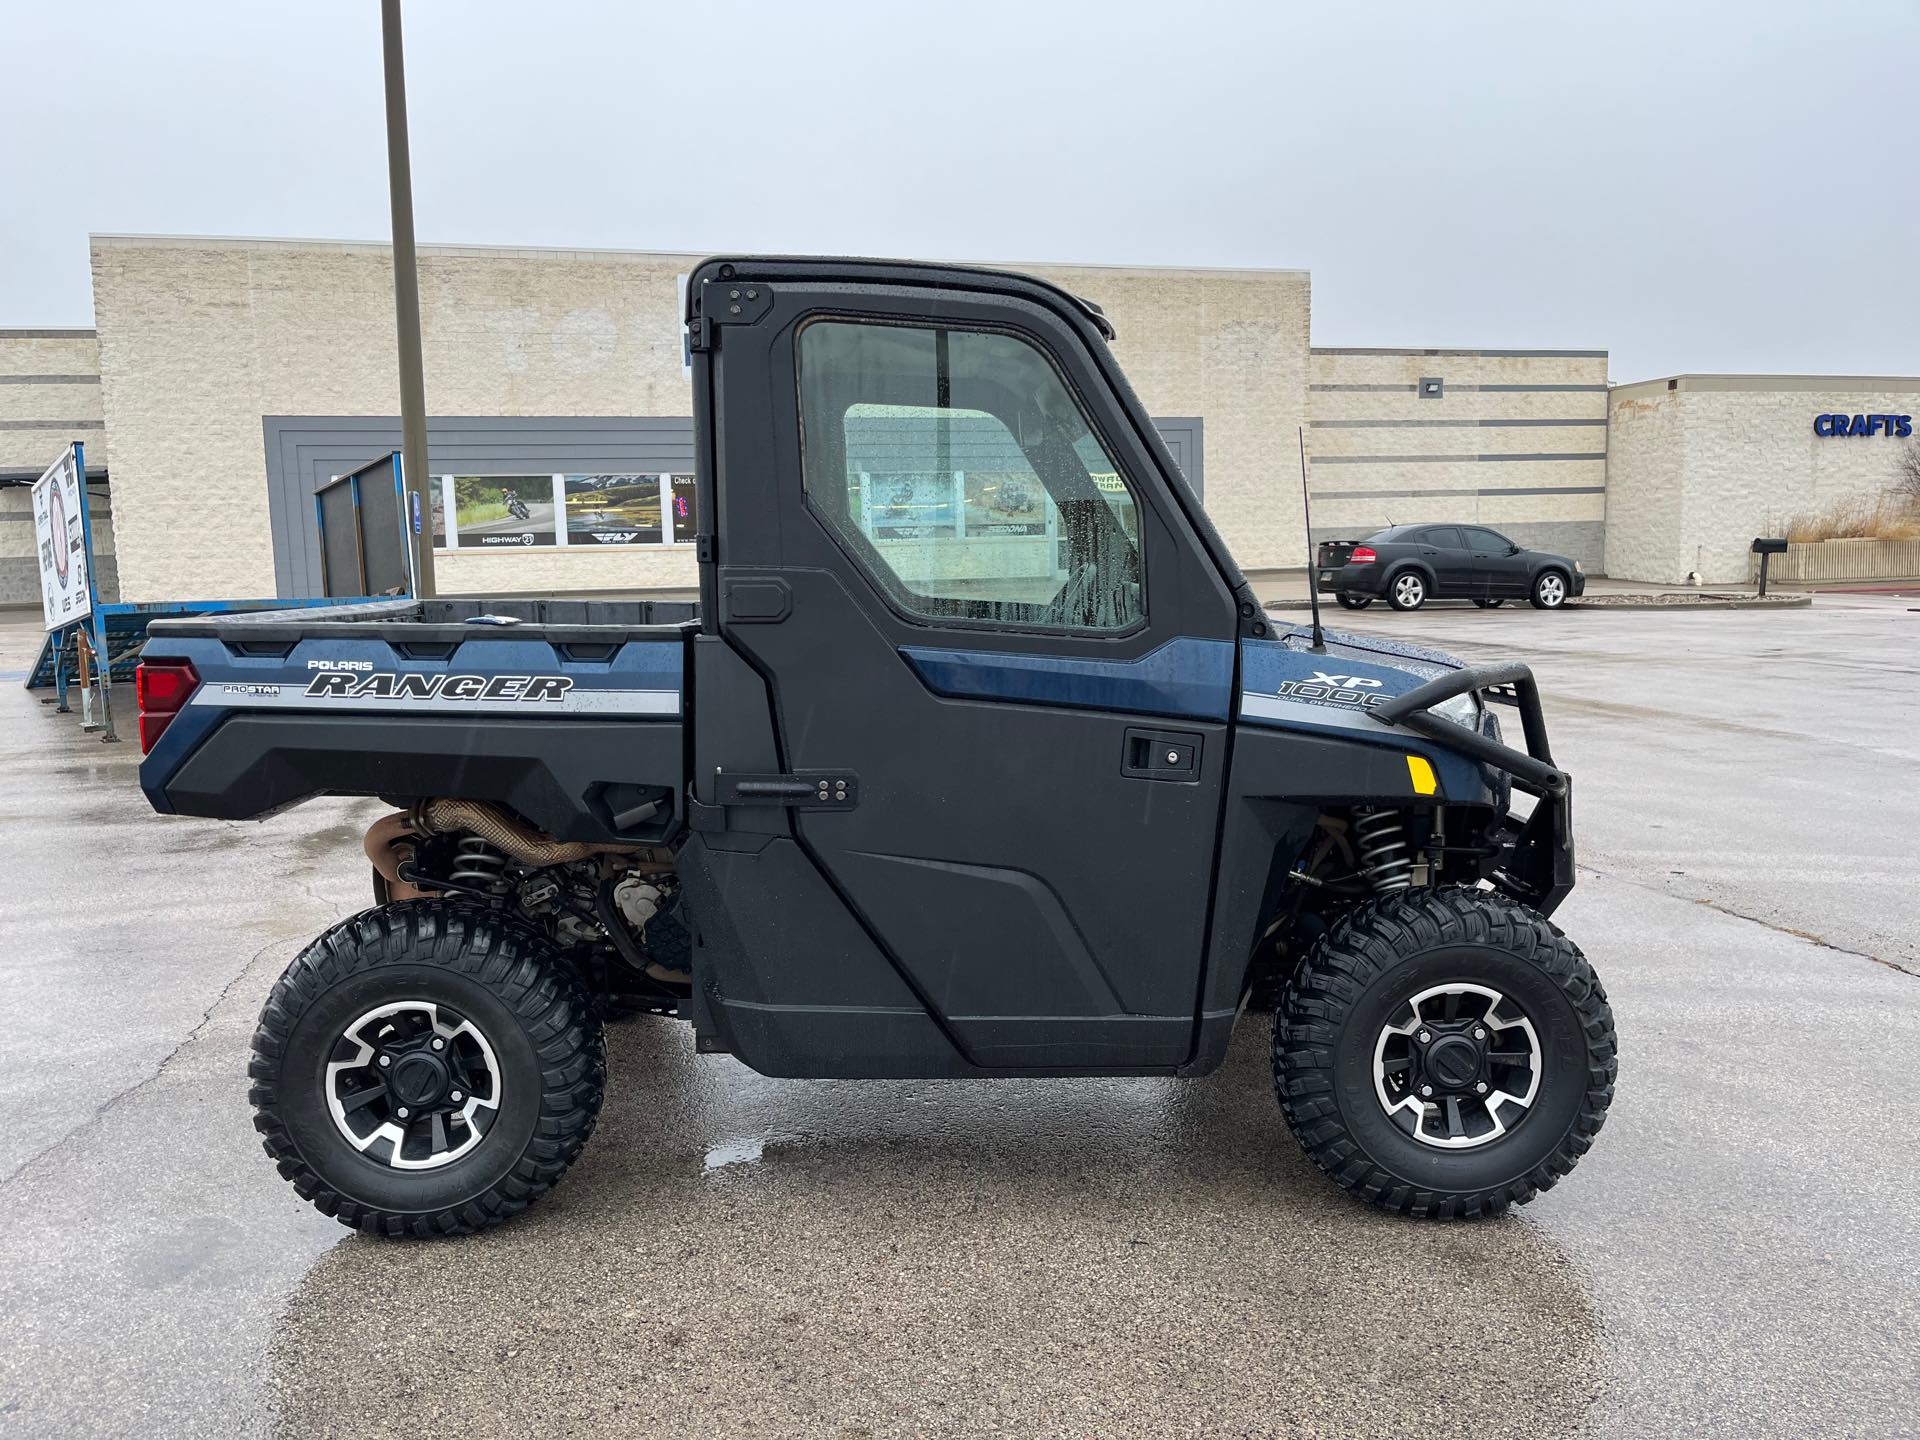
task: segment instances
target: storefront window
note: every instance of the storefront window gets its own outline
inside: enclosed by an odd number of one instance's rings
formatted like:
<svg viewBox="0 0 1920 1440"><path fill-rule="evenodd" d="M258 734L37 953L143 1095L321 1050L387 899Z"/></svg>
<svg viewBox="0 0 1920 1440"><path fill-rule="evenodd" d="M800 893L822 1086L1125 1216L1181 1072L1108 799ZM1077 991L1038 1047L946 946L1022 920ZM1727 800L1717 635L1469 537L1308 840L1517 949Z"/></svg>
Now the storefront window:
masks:
<svg viewBox="0 0 1920 1440"><path fill-rule="evenodd" d="M691 544L696 535L695 478L691 472L599 472L595 473L435 477L432 489L432 530L434 547L464 550L538 547L593 548L608 546ZM449 535L447 520L449 507L454 521Z"/></svg>

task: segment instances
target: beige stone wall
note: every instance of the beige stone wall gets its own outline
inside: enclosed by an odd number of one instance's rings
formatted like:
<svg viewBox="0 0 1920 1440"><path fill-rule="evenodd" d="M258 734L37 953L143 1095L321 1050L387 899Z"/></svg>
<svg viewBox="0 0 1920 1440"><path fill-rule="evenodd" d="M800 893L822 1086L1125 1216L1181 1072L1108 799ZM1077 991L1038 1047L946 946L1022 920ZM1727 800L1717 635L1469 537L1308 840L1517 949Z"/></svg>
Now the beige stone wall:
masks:
<svg viewBox="0 0 1920 1440"><path fill-rule="evenodd" d="M98 350L94 331L79 329L0 329L0 482L0 550L0 605L39 603L39 586L29 487L11 482L41 474L71 440L84 444L90 474L105 467L105 454ZM90 496L96 558L96 586L107 599L115 598L113 522L105 491L95 485Z"/></svg>
<svg viewBox="0 0 1920 1440"><path fill-rule="evenodd" d="M1615 388L1610 397L1610 514L1606 532L1604 567L1610 577L1638 580L1677 580L1685 577L1685 565L1677 575L1669 573L1678 554L1685 465L1682 417L1677 394L1667 391L1664 381Z"/></svg>
<svg viewBox="0 0 1920 1440"><path fill-rule="evenodd" d="M130 599L273 594L274 582L261 417L268 415L391 415L398 412L389 255L386 246L300 242L94 237L93 268L109 451L117 493L122 585ZM424 247L419 259L428 410L440 416L587 415L678 416L692 413L681 358L676 282L697 256ZM1300 543L1294 508L1274 505L1270 486L1290 459L1294 428L1305 417L1310 287L1304 272L1208 272L1023 265L1099 302L1120 330L1119 354L1150 413L1203 418L1207 504L1244 566L1291 565ZM686 587L696 579L690 547L442 552L438 564L442 590L478 592Z"/></svg>
<svg viewBox="0 0 1920 1440"><path fill-rule="evenodd" d="M1316 533L1353 539L1390 523L1457 521L1495 526L1522 544L1565 553L1597 569L1607 512L1607 356L1599 351L1402 350L1319 348L1311 352L1311 415L1308 444ZM1438 398L1421 391L1426 378L1443 382Z"/></svg>
<svg viewBox="0 0 1920 1440"><path fill-rule="evenodd" d="M1790 515L1824 509L1836 501L1882 492L1893 484L1902 441L1888 436L1822 438L1813 433L1813 419L1819 413L1920 415L1920 378L1757 376L1682 376L1616 387L1611 398L1616 447L1611 481L1615 506L1608 539L1608 573L1662 583L1681 583L1694 571L1708 584L1744 583L1751 573L1750 542L1755 536L1778 533Z"/></svg>

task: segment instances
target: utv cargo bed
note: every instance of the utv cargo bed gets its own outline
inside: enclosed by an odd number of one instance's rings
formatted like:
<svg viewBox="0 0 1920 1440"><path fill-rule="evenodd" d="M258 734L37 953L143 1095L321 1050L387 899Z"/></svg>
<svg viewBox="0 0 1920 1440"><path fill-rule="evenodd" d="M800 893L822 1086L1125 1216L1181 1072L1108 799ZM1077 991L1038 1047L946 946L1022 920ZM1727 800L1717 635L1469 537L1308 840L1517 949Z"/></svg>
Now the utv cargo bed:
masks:
<svg viewBox="0 0 1920 1440"><path fill-rule="evenodd" d="M679 828L685 792L682 676L695 605L660 601L401 599L274 615L195 617L156 623L145 648L145 666L191 678L191 699L143 741L151 751L142 780L156 810L249 819L320 794L373 795L401 804L437 795L463 795L507 805L561 841L652 844Z"/></svg>

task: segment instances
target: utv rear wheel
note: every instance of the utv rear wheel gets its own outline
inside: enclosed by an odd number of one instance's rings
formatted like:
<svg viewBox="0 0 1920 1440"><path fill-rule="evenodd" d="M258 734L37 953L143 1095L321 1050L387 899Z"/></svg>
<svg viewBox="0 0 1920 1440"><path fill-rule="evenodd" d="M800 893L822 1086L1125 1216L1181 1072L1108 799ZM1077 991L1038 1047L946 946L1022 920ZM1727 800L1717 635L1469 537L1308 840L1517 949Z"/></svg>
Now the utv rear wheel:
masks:
<svg viewBox="0 0 1920 1440"><path fill-rule="evenodd" d="M1353 594L1348 592L1337 592L1336 599L1341 607L1350 610L1357 611L1367 609L1373 602L1373 597Z"/></svg>
<svg viewBox="0 0 1920 1440"><path fill-rule="evenodd" d="M1611 1101L1617 1069L1614 1027L1604 990L1582 953L1544 916L1490 892L1451 887L1401 892L1359 908L1322 937L1290 981L1275 1020L1275 1082L1284 1116L1311 1159L1339 1184L1381 1208L1424 1217L1460 1218L1503 1211L1556 1184L1590 1147Z"/></svg>
<svg viewBox="0 0 1920 1440"><path fill-rule="evenodd" d="M1419 609L1424 604L1428 594L1427 582L1422 574L1415 570L1405 570L1391 578L1388 589L1388 603L1395 611L1411 611Z"/></svg>
<svg viewBox="0 0 1920 1440"><path fill-rule="evenodd" d="M593 1130L605 1084L604 1046L587 990L538 935L484 907L459 902L415 901L373 909L328 931L298 956L272 990L254 1037L250 1096L267 1152L301 1196L342 1223L375 1234L420 1236L465 1233L497 1223L539 1199L565 1174Z"/></svg>

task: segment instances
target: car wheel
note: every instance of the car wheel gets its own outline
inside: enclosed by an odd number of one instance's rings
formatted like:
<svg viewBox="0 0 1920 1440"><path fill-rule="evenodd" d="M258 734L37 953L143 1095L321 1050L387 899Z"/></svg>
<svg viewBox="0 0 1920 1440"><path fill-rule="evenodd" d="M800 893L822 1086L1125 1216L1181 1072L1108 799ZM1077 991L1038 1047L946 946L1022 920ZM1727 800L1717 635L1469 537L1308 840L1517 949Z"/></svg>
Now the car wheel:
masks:
<svg viewBox="0 0 1920 1440"><path fill-rule="evenodd" d="M1561 571L1551 569L1542 572L1535 580L1529 601L1535 608L1548 610L1560 608L1565 602L1568 592L1567 578Z"/></svg>
<svg viewBox="0 0 1920 1440"><path fill-rule="evenodd" d="M1342 608L1355 611L1363 610L1369 607L1373 602L1373 597L1352 594L1340 591L1335 597Z"/></svg>
<svg viewBox="0 0 1920 1440"><path fill-rule="evenodd" d="M1473 603L1478 607L1484 609L1498 608L1504 604L1504 598L1476 598Z"/></svg>
<svg viewBox="0 0 1920 1440"><path fill-rule="evenodd" d="M1362 906L1320 938L1289 981L1275 1020L1274 1071L1282 1113L1309 1157L1338 1184L1378 1207L1415 1216L1451 1219L1496 1213L1531 1199L1571 1171L1602 1128L1618 1074L1614 1025L1604 988L1577 947L1539 914L1491 892L1449 887L1408 891Z"/></svg>
<svg viewBox="0 0 1920 1440"><path fill-rule="evenodd" d="M1393 577L1389 584L1388 603L1396 611L1411 611L1419 609L1425 602L1428 592L1424 576L1418 571L1406 570Z"/></svg>
<svg viewBox="0 0 1920 1440"><path fill-rule="evenodd" d="M502 1221L545 1195L565 1174L593 1130L605 1083L604 1044L588 993L575 973L537 933L469 901L408 901L371 910L334 927L298 956L272 990L253 1040L250 1097L266 1150L302 1197L341 1223L373 1234L423 1237L471 1232Z"/></svg>

